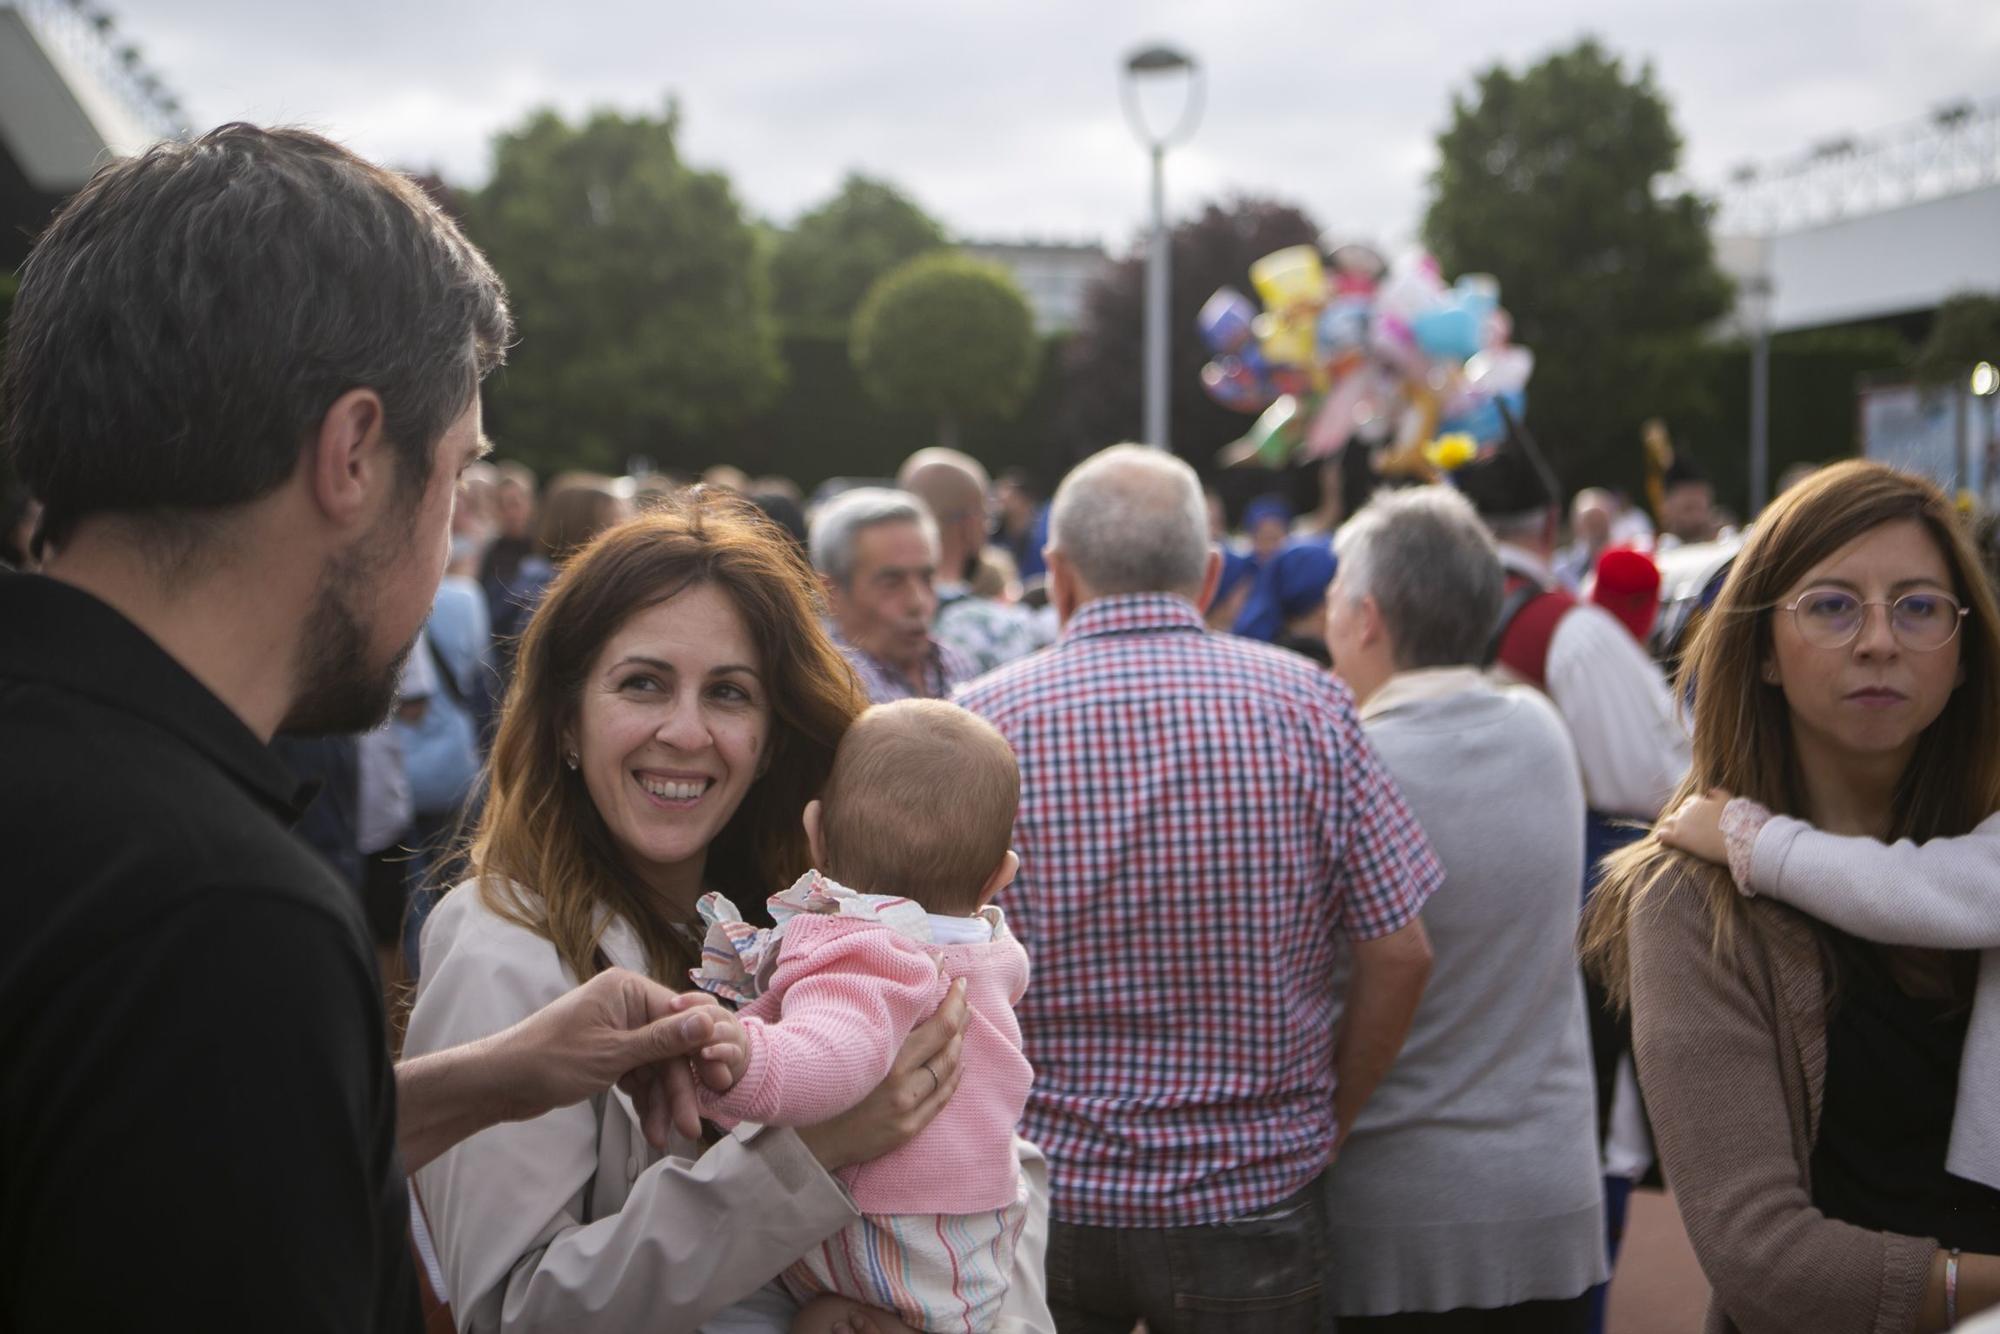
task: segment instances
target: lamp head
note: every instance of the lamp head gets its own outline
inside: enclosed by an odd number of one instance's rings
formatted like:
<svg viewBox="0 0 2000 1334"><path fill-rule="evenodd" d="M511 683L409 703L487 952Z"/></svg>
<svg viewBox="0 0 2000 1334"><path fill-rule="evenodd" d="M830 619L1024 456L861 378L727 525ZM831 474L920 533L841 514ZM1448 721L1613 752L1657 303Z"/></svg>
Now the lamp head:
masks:
<svg viewBox="0 0 2000 1334"><path fill-rule="evenodd" d="M1184 68L1192 69L1195 63L1191 57L1171 47L1163 45L1155 45L1136 50L1126 60L1126 69L1129 74L1140 75L1168 72Z"/></svg>

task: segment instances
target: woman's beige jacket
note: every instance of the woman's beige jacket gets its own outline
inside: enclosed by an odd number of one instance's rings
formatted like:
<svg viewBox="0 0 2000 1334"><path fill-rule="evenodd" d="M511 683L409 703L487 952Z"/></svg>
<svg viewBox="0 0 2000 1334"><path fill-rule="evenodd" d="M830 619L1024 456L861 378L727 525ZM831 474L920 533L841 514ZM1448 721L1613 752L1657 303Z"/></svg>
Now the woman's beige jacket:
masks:
<svg viewBox="0 0 2000 1334"><path fill-rule="evenodd" d="M744 1125L709 1149L678 1139L664 1157L647 1145L630 1099L616 1088L596 1099L525 1122L501 1124L469 1138L415 1174L460 1331L622 1331L687 1332L766 1285L794 1260L858 1216L846 1193L792 1131ZM408 1029L405 1054L420 1055L490 1035L522 1019L577 985L547 940L493 914L469 882L448 893L425 924L422 977ZM1033 1147L1017 1140L1033 1199L1001 1328L1014 1334L1050 1331L1042 1270L1047 1234L1047 1164ZM601 943L611 963L644 972L644 953L630 928L614 920Z"/></svg>

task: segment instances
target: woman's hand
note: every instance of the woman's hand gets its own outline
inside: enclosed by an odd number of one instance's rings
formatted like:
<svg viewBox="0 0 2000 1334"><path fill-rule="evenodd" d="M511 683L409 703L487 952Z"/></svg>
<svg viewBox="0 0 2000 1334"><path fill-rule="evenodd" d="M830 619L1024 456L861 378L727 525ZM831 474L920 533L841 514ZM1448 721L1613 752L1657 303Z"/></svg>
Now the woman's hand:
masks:
<svg viewBox="0 0 2000 1334"><path fill-rule="evenodd" d="M799 1136L828 1172L873 1159L902 1146L929 1124L948 1102L960 1079L960 1052L968 1016L963 979L954 981L938 1011L909 1035L885 1079L854 1108L819 1125L799 1129Z"/></svg>
<svg viewBox="0 0 2000 1334"><path fill-rule="evenodd" d="M1659 821L1655 828L1656 835L1662 844L1718 865L1728 865L1727 845L1721 829L1722 814L1733 794L1719 788L1712 789L1705 795L1690 797L1676 810Z"/></svg>

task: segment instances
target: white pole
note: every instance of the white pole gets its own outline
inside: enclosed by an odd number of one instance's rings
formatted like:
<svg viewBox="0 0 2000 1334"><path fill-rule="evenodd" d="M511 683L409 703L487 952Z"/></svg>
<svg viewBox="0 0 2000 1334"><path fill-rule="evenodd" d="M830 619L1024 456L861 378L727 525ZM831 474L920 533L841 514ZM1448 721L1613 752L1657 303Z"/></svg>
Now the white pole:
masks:
<svg viewBox="0 0 2000 1334"><path fill-rule="evenodd" d="M1170 244L1164 208L1164 144L1154 144L1152 148L1151 202L1152 206L1152 232L1148 255L1144 348L1144 426L1145 442L1163 449L1170 449L1169 420L1169 360Z"/></svg>

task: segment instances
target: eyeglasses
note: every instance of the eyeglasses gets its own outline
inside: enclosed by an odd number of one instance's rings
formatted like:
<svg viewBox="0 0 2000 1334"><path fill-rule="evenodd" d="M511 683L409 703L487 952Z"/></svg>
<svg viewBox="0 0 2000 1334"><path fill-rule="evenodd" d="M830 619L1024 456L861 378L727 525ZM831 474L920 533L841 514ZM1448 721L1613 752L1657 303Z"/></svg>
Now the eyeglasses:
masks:
<svg viewBox="0 0 2000 1334"><path fill-rule="evenodd" d="M1908 593L1892 601L1863 600L1852 593L1834 588L1810 589L1782 608L1792 614L1801 637L1810 645L1822 648L1841 648L1853 642L1863 630L1868 607L1886 606L1892 635L1904 649L1918 653L1939 650L1954 638L1969 610L1948 595L1928 592Z"/></svg>

